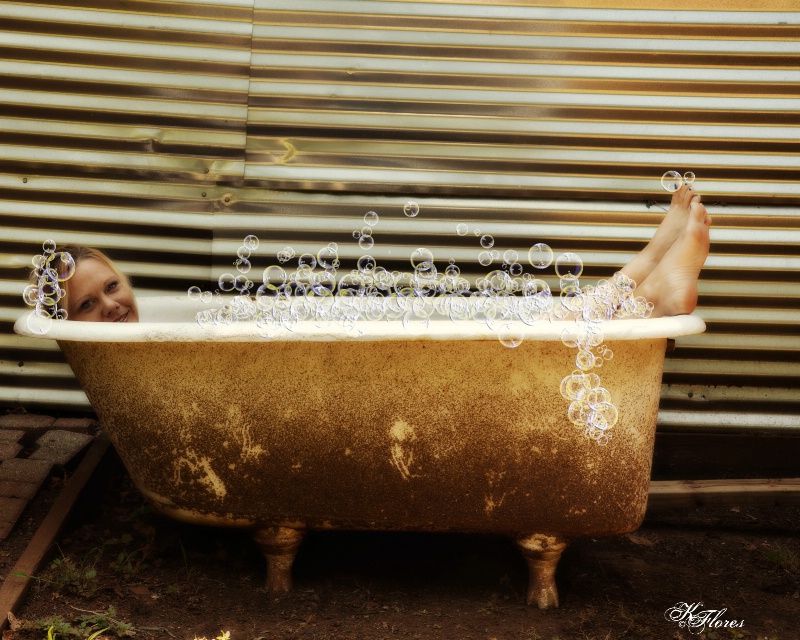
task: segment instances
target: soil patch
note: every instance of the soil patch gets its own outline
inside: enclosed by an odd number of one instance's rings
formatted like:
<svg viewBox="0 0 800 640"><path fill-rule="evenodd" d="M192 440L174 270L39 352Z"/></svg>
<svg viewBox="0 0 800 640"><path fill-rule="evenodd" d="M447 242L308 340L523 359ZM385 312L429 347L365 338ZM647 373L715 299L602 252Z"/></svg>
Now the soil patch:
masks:
<svg viewBox="0 0 800 640"><path fill-rule="evenodd" d="M734 638L789 640L800 639L800 507L691 509L649 514L643 528L629 536L575 541L564 554L557 575L561 608L544 612L524 605L527 570L520 554L509 539L478 535L362 532L311 532L303 543L294 568L295 591L278 597L264 592L265 564L254 544L244 532L183 525L153 513L122 469L115 466L84 502L34 584L6 640L41 640L51 628L58 638L86 637L108 626L100 637L212 639L228 631L232 640L292 638L359 640L385 638L535 640L584 640L630 638L649 640L704 638L711 640ZM24 537L59 488L55 480L30 507L15 533L0 548L0 575L5 575L24 548ZM678 619L667 620L667 611L679 619L680 603L696 604L695 613L716 609L704 631L680 626Z"/></svg>

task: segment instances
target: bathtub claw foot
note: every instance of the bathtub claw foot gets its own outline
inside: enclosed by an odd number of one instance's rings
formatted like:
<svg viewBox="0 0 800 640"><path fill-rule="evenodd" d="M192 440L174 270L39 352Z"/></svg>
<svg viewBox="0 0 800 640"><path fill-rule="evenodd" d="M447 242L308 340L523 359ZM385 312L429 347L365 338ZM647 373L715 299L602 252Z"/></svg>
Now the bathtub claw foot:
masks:
<svg viewBox="0 0 800 640"><path fill-rule="evenodd" d="M292 566L305 532L301 530L284 527L271 527L257 530L253 536L267 562L266 591L272 593L277 593L290 591L292 587Z"/></svg>
<svg viewBox="0 0 800 640"><path fill-rule="evenodd" d="M556 536L540 534L534 534L516 539L517 545L521 550L527 562L529 570L529 583L527 597L527 605L535 604L541 609L557 608L559 604L558 592L555 582L555 575L556 567L563 551L567 545L566 541Z"/></svg>

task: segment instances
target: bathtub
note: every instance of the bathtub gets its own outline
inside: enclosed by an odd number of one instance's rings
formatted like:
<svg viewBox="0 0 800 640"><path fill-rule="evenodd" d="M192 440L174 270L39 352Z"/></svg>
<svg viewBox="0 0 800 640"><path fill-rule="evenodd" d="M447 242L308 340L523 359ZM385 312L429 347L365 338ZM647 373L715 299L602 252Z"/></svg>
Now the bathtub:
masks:
<svg viewBox="0 0 800 640"><path fill-rule="evenodd" d="M280 591L291 588L291 567L305 531L333 529L492 533L514 538L529 566L528 603L544 608L559 606L554 574L560 555L571 539L628 533L640 526L646 509L665 349L670 338L704 331L703 321L695 315L645 320L615 320L605 324L605 342L615 354L598 372L620 414L609 444L599 447L571 424L558 385L574 368L575 352L558 339L568 321L542 321L525 329L525 340L515 348L506 348L485 324L434 319L423 333L408 332L399 321L362 322L350 332L334 324L304 322L267 340L259 336L252 322L202 326L193 319L203 304L180 297L140 298L141 324L56 322L45 336L30 332L23 317L14 325L17 333L57 341L138 489L161 513L188 523L249 529L267 560L267 590Z"/></svg>

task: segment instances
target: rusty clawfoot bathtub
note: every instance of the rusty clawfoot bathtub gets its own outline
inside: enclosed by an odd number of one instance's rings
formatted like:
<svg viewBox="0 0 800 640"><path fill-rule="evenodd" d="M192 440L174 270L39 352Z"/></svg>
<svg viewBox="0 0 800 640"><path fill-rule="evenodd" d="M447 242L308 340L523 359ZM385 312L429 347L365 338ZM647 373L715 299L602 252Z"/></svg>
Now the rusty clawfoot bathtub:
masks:
<svg viewBox="0 0 800 640"><path fill-rule="evenodd" d="M608 445L599 447L571 423L558 385L574 368L575 353L558 339L567 322L546 322L526 329L525 339L516 349L505 348L484 324L434 321L423 335L410 335L399 322L363 322L355 332L308 321L267 340L259 336L251 322L201 327L194 319L199 304L176 298L140 299L141 324L57 322L43 338L57 340L135 483L158 510L183 522L250 529L268 561L267 589L290 589L292 563L305 531L313 529L484 532L514 537L530 568L528 602L545 608L559 605L553 573L569 539L627 533L639 527L646 508L666 339L704 330L702 319L692 316L644 320L615 320L605 324L605 341L615 356L600 372L620 416ZM20 318L16 332L34 336Z"/></svg>

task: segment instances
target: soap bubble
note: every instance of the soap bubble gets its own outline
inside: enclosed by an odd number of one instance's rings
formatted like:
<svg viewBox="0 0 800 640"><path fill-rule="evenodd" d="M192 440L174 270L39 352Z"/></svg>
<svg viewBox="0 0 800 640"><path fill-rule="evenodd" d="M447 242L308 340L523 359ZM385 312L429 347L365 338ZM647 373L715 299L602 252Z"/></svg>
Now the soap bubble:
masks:
<svg viewBox="0 0 800 640"><path fill-rule="evenodd" d="M370 211L365 214L364 219L365 224L370 227L374 226L378 223L379 219L378 214L374 211Z"/></svg>
<svg viewBox="0 0 800 640"><path fill-rule="evenodd" d="M667 192L676 192L681 186L683 178L679 172L671 170L664 173L661 179L662 186Z"/></svg>
<svg viewBox="0 0 800 640"><path fill-rule="evenodd" d="M503 261L508 264L512 264L517 262L519 257L517 251L512 249L508 249L503 254Z"/></svg>
<svg viewBox="0 0 800 640"><path fill-rule="evenodd" d="M259 245L259 240L256 236L251 234L252 235L247 235L244 239L243 244L248 250L253 251L257 249Z"/></svg>
<svg viewBox="0 0 800 640"><path fill-rule="evenodd" d="M576 356L575 365L582 371L588 371L595 367L595 356L590 350L581 349Z"/></svg>
<svg viewBox="0 0 800 640"><path fill-rule="evenodd" d="M419 206L416 202L410 201L404 205L403 210L404 214L408 217L416 217L419 212Z"/></svg>
<svg viewBox="0 0 800 640"><path fill-rule="evenodd" d="M38 309L36 309L29 314L26 320L27 328L33 333L39 335L43 335L49 332L52 327L53 319L51 315L45 311Z"/></svg>
<svg viewBox="0 0 800 640"><path fill-rule="evenodd" d="M412 254L410 260L412 267L417 268L425 263L433 263L434 259L433 253L428 248L417 248Z"/></svg>
<svg viewBox="0 0 800 640"><path fill-rule="evenodd" d="M570 281L578 279L582 273L583 269L583 264L581 258L576 254L571 252L567 252L562 254L557 258L555 266L556 273L561 279Z"/></svg>
<svg viewBox="0 0 800 640"><path fill-rule="evenodd" d="M485 249L491 249L494 245L494 238L490 235L483 235L480 239L481 246Z"/></svg>
<svg viewBox="0 0 800 640"><path fill-rule="evenodd" d="M235 278L232 274L224 273L219 277L218 282L219 288L223 291L228 292L233 290L235 285Z"/></svg>
<svg viewBox="0 0 800 640"><path fill-rule="evenodd" d="M685 184L691 184L695 181L696 177L694 173L690 171L688 171L683 174L683 180Z"/></svg>
<svg viewBox="0 0 800 640"><path fill-rule="evenodd" d="M317 266L317 259L313 254L309 253L303 253L298 259L298 269L306 268L312 270Z"/></svg>
<svg viewBox="0 0 800 640"><path fill-rule="evenodd" d="M467 224L461 223L456 226L456 231L459 236L464 236L468 234L469 228Z"/></svg>
<svg viewBox="0 0 800 640"><path fill-rule="evenodd" d="M61 252L54 255L54 259L50 261L56 263L51 265L57 271L57 279L60 283L69 280L74 274L76 270L76 264L72 256L67 252Z"/></svg>
<svg viewBox="0 0 800 640"><path fill-rule="evenodd" d="M374 245L374 241L371 236L361 235L358 241L359 247L366 250L372 249Z"/></svg>
<svg viewBox="0 0 800 640"><path fill-rule="evenodd" d="M202 293L200 287L196 286L190 286L187 292L189 300L200 300Z"/></svg>
<svg viewBox="0 0 800 640"><path fill-rule="evenodd" d="M357 266L359 272L366 274L373 272L376 266L375 260L372 256L366 255L358 259Z"/></svg>
<svg viewBox="0 0 800 640"><path fill-rule="evenodd" d="M326 270L333 270L339 268L339 262L337 250L337 247L332 243L320 250L317 255L317 265Z"/></svg>
<svg viewBox="0 0 800 640"><path fill-rule="evenodd" d="M54 240L49 239L43 242L43 251L45 255L53 254L56 248L56 244Z"/></svg>
<svg viewBox="0 0 800 640"><path fill-rule="evenodd" d="M237 258L240 259L247 259L251 256L251 251L244 245L243 245L237 249Z"/></svg>
<svg viewBox="0 0 800 640"><path fill-rule="evenodd" d="M521 275L523 271L523 266L517 262L512 262L509 267L509 272L511 275L516 277Z"/></svg>
<svg viewBox="0 0 800 640"><path fill-rule="evenodd" d="M213 295L210 291L205 291L201 293L200 298L202 302L207 304L211 302Z"/></svg>
<svg viewBox="0 0 800 640"><path fill-rule="evenodd" d="M498 330L498 339L503 346L509 348L516 348L524 341L524 332L520 329L515 327L511 324L506 324Z"/></svg>
<svg viewBox="0 0 800 640"><path fill-rule="evenodd" d="M540 269L544 269L548 267L552 264L554 254L551 248L547 244L541 243L534 244L529 250L528 255L529 263L535 268Z"/></svg>
<svg viewBox="0 0 800 640"><path fill-rule="evenodd" d="M478 259L479 263L483 266L487 266L491 265L492 261L492 256L490 252L486 251L479 252Z"/></svg>
<svg viewBox="0 0 800 640"><path fill-rule="evenodd" d="M251 268L251 264L249 260L245 259L238 259L233 263L239 273L244 274L248 273Z"/></svg>
<svg viewBox="0 0 800 640"><path fill-rule="evenodd" d="M234 288L241 293L244 293L251 288L252 288L253 284L245 275L237 275L234 280Z"/></svg>

